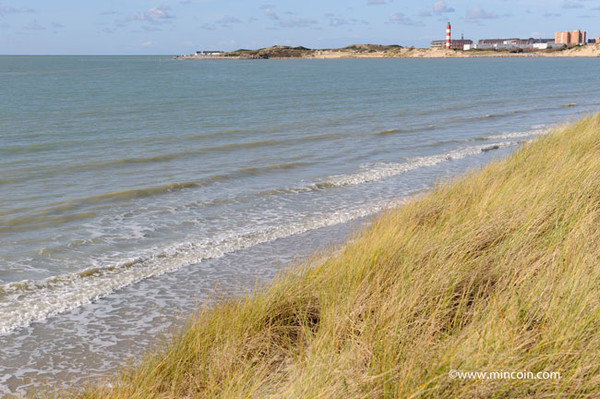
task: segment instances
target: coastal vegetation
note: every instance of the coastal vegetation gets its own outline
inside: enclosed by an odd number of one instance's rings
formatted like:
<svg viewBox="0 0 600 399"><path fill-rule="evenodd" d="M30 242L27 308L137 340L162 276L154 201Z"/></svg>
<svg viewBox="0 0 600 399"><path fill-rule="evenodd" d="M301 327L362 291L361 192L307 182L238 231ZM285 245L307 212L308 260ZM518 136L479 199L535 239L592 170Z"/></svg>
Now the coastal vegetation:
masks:
<svg viewBox="0 0 600 399"><path fill-rule="evenodd" d="M275 46L254 50L242 49L224 53L223 57L247 58L252 59L283 58L309 58L325 53L345 53L349 52L358 55L370 53L382 53L391 56L398 50L403 48L398 45L391 45L387 46L372 44L357 44L338 49L325 49L317 50L311 49L301 46L296 47L288 46Z"/></svg>
<svg viewBox="0 0 600 399"><path fill-rule="evenodd" d="M430 192L379 215L341 248L317 255L280 276L267 287L260 287L246 297L221 299L199 311L182 331L133 367L108 381L71 394L79 398L378 398L593 397L600 395L600 209L600 113L556 130L532 143L524 144L510 156L450 182L441 182ZM560 373L560 378L458 378L457 372L502 372Z"/></svg>
<svg viewBox="0 0 600 399"><path fill-rule="evenodd" d="M271 47L254 50L240 49L223 54L224 57L237 57L254 59L267 58L301 58L314 51L313 50L300 46L296 47L286 46L273 46Z"/></svg>
<svg viewBox="0 0 600 399"><path fill-rule="evenodd" d="M451 58L474 57L552 57L556 56L567 57L600 57L600 44L570 47L560 47L542 50L530 49L501 49L497 50L487 49L455 50L456 49L404 47L399 45L355 44L341 48L327 49L312 49L301 46L282 46L278 45L254 50L242 49L215 55L185 55L173 57L177 59L267 59L272 58L276 59L299 58L307 59L352 58Z"/></svg>

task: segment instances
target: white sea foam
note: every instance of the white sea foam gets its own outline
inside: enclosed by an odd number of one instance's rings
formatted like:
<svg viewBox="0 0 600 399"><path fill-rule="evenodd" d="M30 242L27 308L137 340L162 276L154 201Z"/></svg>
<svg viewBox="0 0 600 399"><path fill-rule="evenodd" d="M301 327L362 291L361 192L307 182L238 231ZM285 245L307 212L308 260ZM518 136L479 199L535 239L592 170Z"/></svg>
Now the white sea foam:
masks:
<svg viewBox="0 0 600 399"><path fill-rule="evenodd" d="M112 266L86 269L80 272L53 277L38 281L29 280L0 286L0 334L5 334L51 316L70 310L108 295L112 292L147 278L174 271L183 267L201 263L204 260L221 257L226 254L278 239L345 222L381 211L386 204L377 204L365 207L358 207L348 210L338 210L326 215L311 215L292 223L266 227L254 230L228 235L224 233L212 239L205 238L186 242L159 250L155 250L144 256L127 260Z"/></svg>
<svg viewBox="0 0 600 399"><path fill-rule="evenodd" d="M505 133L496 135L487 136L486 139L492 140L513 139L528 137L533 137L545 135L549 133L552 129L541 127L531 130L518 132Z"/></svg>
<svg viewBox="0 0 600 399"><path fill-rule="evenodd" d="M394 176L420 168L431 167L448 161L461 159L470 156L475 155L487 150L513 146L518 143L513 142L498 142L492 144L473 146L455 150L445 153L433 155L408 158L406 162L398 163L378 163L362 165L359 171L353 174L331 176L326 180L318 184L319 187L328 186L338 187L350 185L356 185L376 181Z"/></svg>
<svg viewBox="0 0 600 399"><path fill-rule="evenodd" d="M325 215L317 214L304 215L295 220L273 225L254 224L252 230L239 231L235 233L224 232L210 238L198 238L165 248L153 248L138 257L127 259L117 263L106 260L102 265L74 273L56 276L39 281L29 280L0 286L0 334L5 334L56 314L64 312L108 295L116 290L133 284L144 279L175 271L183 267L200 263L204 260L211 259L260 244L312 230L345 222L372 214L382 209L384 205L379 204L334 211ZM463 148L435 155L408 158L405 162L364 164L357 173L332 176L315 185L318 189L361 184L380 180L421 168L431 167L446 162L460 159L487 151L517 145L512 141L501 141ZM496 138L507 139L526 136L515 133ZM533 132L528 132L527 136L540 135L546 131L541 130ZM141 234L140 226L135 226L134 235Z"/></svg>

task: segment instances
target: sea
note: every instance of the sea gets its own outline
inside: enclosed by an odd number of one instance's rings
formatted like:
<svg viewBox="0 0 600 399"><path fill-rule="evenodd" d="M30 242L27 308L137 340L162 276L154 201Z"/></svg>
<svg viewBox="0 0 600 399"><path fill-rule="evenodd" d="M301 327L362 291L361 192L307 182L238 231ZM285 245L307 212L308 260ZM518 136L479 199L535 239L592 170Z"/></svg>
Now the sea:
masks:
<svg viewBox="0 0 600 399"><path fill-rule="evenodd" d="M245 294L315 252L336 249L378 213L447 180L501 158L559 125L600 109L600 62L593 58L346 59L326 60L174 60L167 56L0 56L0 394L21 393L31 388L72 385L106 376L137 361L147 349L180 327L188 316L217 297Z"/></svg>

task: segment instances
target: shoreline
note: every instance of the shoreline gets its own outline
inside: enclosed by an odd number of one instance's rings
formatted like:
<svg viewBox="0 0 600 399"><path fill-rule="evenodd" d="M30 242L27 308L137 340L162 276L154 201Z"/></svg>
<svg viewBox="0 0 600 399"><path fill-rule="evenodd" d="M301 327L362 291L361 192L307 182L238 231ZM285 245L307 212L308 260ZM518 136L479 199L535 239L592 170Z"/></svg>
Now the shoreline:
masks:
<svg viewBox="0 0 600 399"><path fill-rule="evenodd" d="M506 158L437 188L381 215L337 251L317 256L247 296L225 299L200 310L181 333L105 386L91 386L73 396L91 398L166 397L271 397L285 392L287 397L382 397L385 392L398 397L471 397L481 395L485 386L485 396L583 396L597 390L595 378L600 368L593 360L597 357L600 303L594 297L600 286L600 271L594 266L600 254L597 197L598 187L600 114L558 128ZM558 373L559 378L497 379L491 384L482 386L477 379L457 378L457 372L500 371Z"/></svg>
<svg viewBox="0 0 600 399"><path fill-rule="evenodd" d="M157 76L175 84L162 84L168 90L154 97L156 90L147 85L148 73L136 73L140 82L131 87L149 87L148 91L126 93L145 94L146 109L170 110L161 131L164 153L178 154L179 143L190 149L215 147L204 135L192 136L210 129L220 145L229 138L244 156L256 147L256 154L270 161L248 163L234 151L217 149L217 153L251 166L250 183L261 182L256 175L269 177L267 188L281 189L282 193L260 191L258 204L269 198L282 197L294 216L305 210L314 215L322 195L331 198L331 209L349 210L343 203L344 197L363 208L376 199L409 186L427 186L422 176L449 176L450 170L465 170L457 164L472 164L472 159L509 151L521 141L572 115L596 111L597 96L593 91L595 79L582 79L569 71L581 69L593 70L594 60L514 61L502 59L475 61L312 61L260 63L244 62L209 62L171 63L178 73L166 74L152 59L142 60L123 57L114 66L135 64L156 71ZM264 266L254 260L273 251L256 245L254 255L235 251L232 255L190 267L198 271L181 271L147 279L33 324L3 341L4 365L14 364L14 368L4 374L17 376L25 385L45 377L50 381L70 381L60 372L91 373L97 376L102 371L92 361L108 369L108 375L122 366L105 367L110 359L126 359L119 352L148 338L154 347L155 326L163 331L168 327L158 320L165 315L192 314L202 302L205 282L209 291L218 283L220 293L240 280L255 281L247 271L257 271L265 278ZM186 214L187 204L209 199L205 187L141 200L141 206L149 202L160 206L163 198L182 207L165 214L169 220L179 215L181 220L208 216L203 207ZM289 159L271 159L272 154L284 153L289 147L289 155L297 156L306 148L331 160L333 168L319 167L312 172L314 178L296 179ZM149 163L142 155L157 155L141 146L145 140L132 141L143 153L130 152L113 158L126 161L125 167L111 170L151 170L177 164ZM259 226L270 220L272 206L253 209L246 215L237 205L226 202L220 215L231 215L230 220L258 220ZM202 109L212 110L210 103L218 104L220 99L236 105L208 129L204 128L214 117L204 118L197 113L198 104L209 104ZM231 100L231 93L239 93L267 111L266 115ZM162 255L167 252L160 248L154 252L159 263L188 267L190 263ZM487 76L495 70L513 78L501 84L488 84ZM273 223L278 232L289 232L284 212L278 212ZM278 139L280 135L300 146L278 145L256 145L268 139ZM570 79L547 82L547 77L558 71L566 72ZM238 190L247 179L230 185L214 184L218 188ZM356 157L364 150L363 163L347 161L343 153ZM203 90L169 90L182 83L187 87L198 87L200 81ZM451 93L456 99L440 105L439 100L443 93ZM133 237L131 249L144 245L143 238ZM145 350L123 363L138 363ZM296 244L289 240L291 250L282 252L285 257L295 252ZM107 127L120 131L111 118L101 118L108 121ZM106 71L124 82L120 67L116 72ZM325 208L314 220L331 217ZM106 99L107 111L113 110L111 93ZM206 251L200 246L193 253L203 257ZM77 373L77 386L88 377ZM177 107L190 110L189 114L177 114ZM185 155L184 166L197 158ZM302 189L313 181L317 190ZM411 170L413 165L419 173L406 172L405 163ZM181 303L192 303L186 310L180 310ZM17 388L20 384L13 378L8 382ZM325 151L330 147L336 151L333 157ZM145 121L142 113L131 120ZM95 284L95 275L84 286ZM129 165L128 159L144 163ZM322 114L314 111L318 108L328 110ZM347 162L348 168L334 168ZM376 163L365 163L373 156ZM166 143L178 144L174 150ZM125 213L119 205L117 215ZM513 102L512 95L522 92ZM139 263L143 268L151 262ZM181 178L175 182L192 181ZM256 115L255 120L244 115Z"/></svg>
<svg viewBox="0 0 600 399"><path fill-rule="evenodd" d="M176 60L214 60L237 59L348 59L359 58L363 59L402 58L535 58L558 57L600 57L600 44L595 44L558 50L542 50L513 52L505 50L448 50L440 48L423 48L371 45L355 45L340 49L309 49L302 47L276 46L255 50L239 50L216 55L183 55L172 57Z"/></svg>

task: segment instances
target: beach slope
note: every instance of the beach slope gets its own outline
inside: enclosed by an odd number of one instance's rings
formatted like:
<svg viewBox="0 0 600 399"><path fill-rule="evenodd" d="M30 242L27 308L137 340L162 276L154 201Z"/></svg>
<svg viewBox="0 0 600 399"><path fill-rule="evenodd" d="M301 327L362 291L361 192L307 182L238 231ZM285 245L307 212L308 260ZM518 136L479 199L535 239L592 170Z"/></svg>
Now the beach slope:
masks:
<svg viewBox="0 0 600 399"><path fill-rule="evenodd" d="M107 383L88 388L77 396L84 398L365 398L588 397L600 395L600 266L600 115L593 115L522 146L508 158L461 177L380 216L340 250L316 257L244 298L222 300L198 313L184 330L138 364ZM468 372L509 372L502 378L460 376Z"/></svg>

